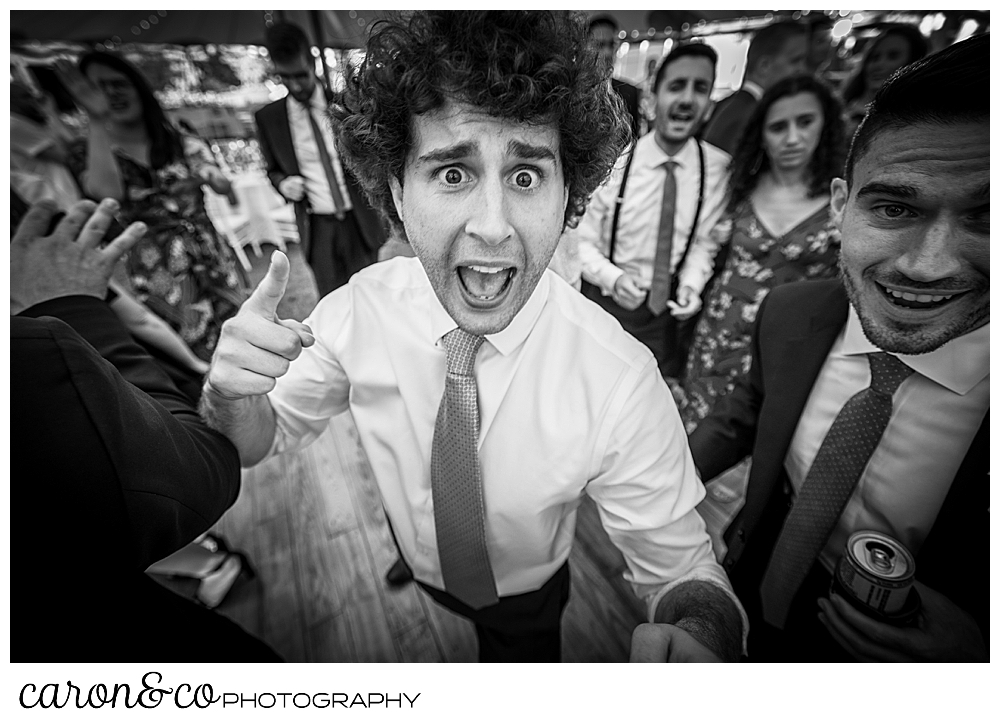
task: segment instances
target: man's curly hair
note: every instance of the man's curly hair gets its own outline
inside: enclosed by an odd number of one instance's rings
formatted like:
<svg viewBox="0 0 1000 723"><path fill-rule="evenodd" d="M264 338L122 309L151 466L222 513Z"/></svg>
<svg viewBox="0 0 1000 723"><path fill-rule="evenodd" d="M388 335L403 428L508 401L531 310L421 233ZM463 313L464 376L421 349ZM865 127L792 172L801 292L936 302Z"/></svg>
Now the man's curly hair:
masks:
<svg viewBox="0 0 1000 723"><path fill-rule="evenodd" d="M395 176L402 184L405 162L413 144L412 117L439 109L448 101L467 103L495 117L533 124L554 124L559 132L561 161L569 198L565 216L567 224L582 214L592 193L607 176L631 137L624 105L608 84L608 67L600 62L588 41L584 16L552 11L437 11L390 15L374 26L362 62L348 68L345 90L332 108L341 154L372 203L405 238L390 192L389 179Z"/></svg>

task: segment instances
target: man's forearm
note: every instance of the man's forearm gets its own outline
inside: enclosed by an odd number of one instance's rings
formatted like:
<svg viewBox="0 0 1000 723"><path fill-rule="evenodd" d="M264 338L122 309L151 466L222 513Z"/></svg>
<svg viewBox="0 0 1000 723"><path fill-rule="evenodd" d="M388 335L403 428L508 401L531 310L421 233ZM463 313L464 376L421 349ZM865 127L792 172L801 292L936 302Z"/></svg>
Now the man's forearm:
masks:
<svg viewBox="0 0 1000 723"><path fill-rule="evenodd" d="M276 426L274 412L266 395L259 395L230 400L217 394L210 385L206 384L200 402L199 411L206 424L222 433L232 442L239 452L241 464L244 468L253 466L262 460L267 454L273 442Z"/></svg>
<svg viewBox="0 0 1000 723"><path fill-rule="evenodd" d="M731 598L717 585L699 580L692 580L680 584L668 592L660 601L656 609L655 622L672 624L684 630L714 652L724 661L735 662L740 659L742 648L742 619L739 611Z"/></svg>

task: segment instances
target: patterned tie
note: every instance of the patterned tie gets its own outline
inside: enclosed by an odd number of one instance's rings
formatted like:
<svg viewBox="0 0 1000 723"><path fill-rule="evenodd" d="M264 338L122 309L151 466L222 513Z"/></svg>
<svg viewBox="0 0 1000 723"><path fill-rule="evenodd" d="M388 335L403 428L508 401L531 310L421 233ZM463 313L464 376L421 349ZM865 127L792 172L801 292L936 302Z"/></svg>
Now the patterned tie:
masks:
<svg viewBox="0 0 1000 723"><path fill-rule="evenodd" d="M328 181L333 201L334 213L338 219L343 220L345 216L345 204L324 138L312 112L311 108L307 106L306 111L309 118L316 143L321 163Z"/></svg>
<svg viewBox="0 0 1000 723"><path fill-rule="evenodd" d="M647 306L654 315L660 315L667 307L667 303L671 297L671 262L676 200L676 181L673 168L677 165L675 161L666 161L665 166L666 170L657 239L652 280L647 299Z"/></svg>
<svg viewBox="0 0 1000 723"><path fill-rule="evenodd" d="M892 397L899 386L913 371L896 357L883 352L868 354L871 373L870 386L851 397L841 409L826 436L786 519L762 582L761 591L765 621L783 630L794 597L817 557L825 545L872 454L877 447L892 414Z"/></svg>
<svg viewBox="0 0 1000 723"><path fill-rule="evenodd" d="M438 413L432 447L431 464L432 494L439 555L446 591L473 609L479 609L497 602L498 596L486 546L484 501L477 447L479 432L479 416L475 378L473 372L475 357L484 339L455 328L441 339L447 352L447 373L445 391Z"/></svg>

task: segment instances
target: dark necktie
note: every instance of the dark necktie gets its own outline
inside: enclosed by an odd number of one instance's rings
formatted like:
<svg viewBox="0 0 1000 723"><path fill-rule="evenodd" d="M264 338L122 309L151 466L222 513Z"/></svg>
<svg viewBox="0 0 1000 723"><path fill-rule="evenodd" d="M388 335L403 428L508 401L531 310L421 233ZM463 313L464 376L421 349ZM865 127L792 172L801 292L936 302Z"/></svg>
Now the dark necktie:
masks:
<svg viewBox="0 0 1000 723"><path fill-rule="evenodd" d="M441 339L447 352L447 373L445 391L438 413L433 440L431 462L432 494L439 555L446 591L473 609L477 609L497 603L498 596L486 545L484 500L477 448L479 425L476 382L473 372L475 357L484 339L455 328Z"/></svg>
<svg viewBox="0 0 1000 723"><path fill-rule="evenodd" d="M659 223L651 286L647 298L647 306L654 315L660 315L667 307L667 303L671 297L671 263L676 201L676 181L673 168L677 165L675 161L666 161L665 170L664 186Z"/></svg>
<svg viewBox="0 0 1000 723"><path fill-rule="evenodd" d="M328 181L334 205L334 214L339 219L343 220L345 213L345 204L324 138L313 114L311 107L305 106L317 147L321 163Z"/></svg>
<svg viewBox="0 0 1000 723"><path fill-rule="evenodd" d="M913 371L896 357L883 352L868 353L871 376L870 386L851 397L839 412L821 445L783 526L761 585L764 618L770 624L783 629L793 598L825 545L872 454L877 447L892 414L892 397L901 384Z"/></svg>

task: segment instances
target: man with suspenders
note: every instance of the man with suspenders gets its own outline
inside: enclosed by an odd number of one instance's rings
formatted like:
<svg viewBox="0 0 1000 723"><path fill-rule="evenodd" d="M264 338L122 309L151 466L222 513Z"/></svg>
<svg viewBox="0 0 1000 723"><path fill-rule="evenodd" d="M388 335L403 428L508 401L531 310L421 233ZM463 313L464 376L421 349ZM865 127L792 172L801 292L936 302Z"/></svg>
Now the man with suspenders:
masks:
<svg viewBox="0 0 1000 723"><path fill-rule="evenodd" d="M655 77L656 117L653 131L639 139L622 157L610 179L596 191L577 228L566 232L576 237L583 278L582 292L617 318L624 328L653 351L663 376L678 377L686 363L679 342L680 323L694 316L701 306L701 293L710 276L720 241L709 234L722 214L726 201L729 155L693 137L704 117L715 78L716 52L709 46L697 42L676 46L665 58Z"/></svg>

